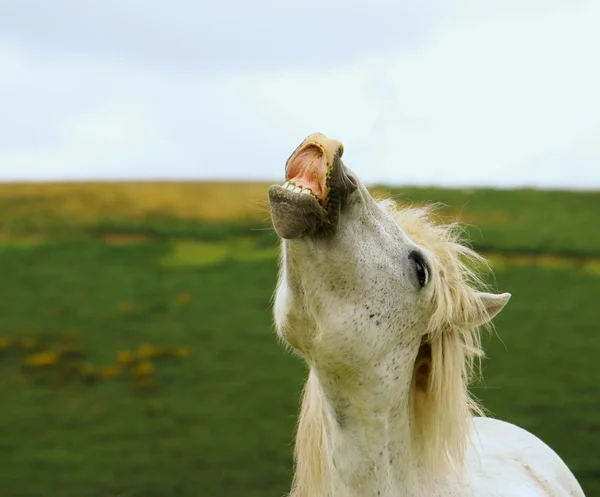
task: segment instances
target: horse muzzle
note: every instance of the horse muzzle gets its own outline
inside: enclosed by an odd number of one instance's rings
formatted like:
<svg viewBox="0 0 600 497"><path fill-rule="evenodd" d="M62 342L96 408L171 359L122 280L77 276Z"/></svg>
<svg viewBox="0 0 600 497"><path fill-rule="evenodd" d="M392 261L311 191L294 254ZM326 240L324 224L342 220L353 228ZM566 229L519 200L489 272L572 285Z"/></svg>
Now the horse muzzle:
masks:
<svg viewBox="0 0 600 497"><path fill-rule="evenodd" d="M280 237L288 239L300 238L304 236L327 236L334 233L338 224L340 213L349 195L356 190L358 184L356 179L344 165L341 159L344 150L341 142L330 139L319 133L315 133L306 138L286 162L284 185L272 185L268 191L272 222L276 231Z"/></svg>

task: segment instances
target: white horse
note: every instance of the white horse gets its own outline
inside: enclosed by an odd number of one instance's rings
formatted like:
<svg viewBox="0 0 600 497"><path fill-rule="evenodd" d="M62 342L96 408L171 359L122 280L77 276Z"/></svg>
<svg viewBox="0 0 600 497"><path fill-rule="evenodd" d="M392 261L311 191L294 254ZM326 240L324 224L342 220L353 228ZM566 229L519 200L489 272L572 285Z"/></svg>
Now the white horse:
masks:
<svg viewBox="0 0 600 497"><path fill-rule="evenodd" d="M308 137L289 158L286 165L286 184L268 189L273 225L283 240L279 280L275 296L274 315L278 335L306 360L310 369L303 397L296 439L293 497L392 497L583 496L582 489L568 468L553 450L527 431L501 421L484 417L466 389L481 351L478 331L503 309L511 295L486 293L472 266L485 262L475 252L459 243L458 228L435 223L427 209L397 208L391 201L375 201L353 172L342 163L343 145L318 133Z"/></svg>

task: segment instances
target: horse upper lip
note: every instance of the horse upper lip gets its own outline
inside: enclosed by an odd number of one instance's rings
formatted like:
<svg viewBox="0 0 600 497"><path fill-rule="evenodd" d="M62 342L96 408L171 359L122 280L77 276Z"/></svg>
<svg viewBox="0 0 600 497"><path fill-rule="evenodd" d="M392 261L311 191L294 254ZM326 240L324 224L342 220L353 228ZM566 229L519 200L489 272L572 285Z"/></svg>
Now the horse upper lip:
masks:
<svg viewBox="0 0 600 497"><path fill-rule="evenodd" d="M329 139L321 133L313 133L302 142L291 155L287 161L285 179L301 189L310 189L311 193L318 199L321 206L327 211L330 196L332 171L340 159L343 152L343 146L340 141Z"/></svg>
<svg viewBox="0 0 600 497"><path fill-rule="evenodd" d="M356 182L347 175L347 171L341 160L343 149L341 142L329 139L318 132L307 137L290 156L286 163L284 185L275 185L268 191L271 205L271 214L276 228L282 237L291 238L306 235L328 235L335 232L341 211L348 197L356 187Z"/></svg>
<svg viewBox="0 0 600 497"><path fill-rule="evenodd" d="M321 133L313 133L302 142L291 155L286 163L286 172L290 163L299 153L312 146L321 150L326 160L327 166L331 167L337 154L341 158L343 151L343 147L342 143L336 140L330 139Z"/></svg>

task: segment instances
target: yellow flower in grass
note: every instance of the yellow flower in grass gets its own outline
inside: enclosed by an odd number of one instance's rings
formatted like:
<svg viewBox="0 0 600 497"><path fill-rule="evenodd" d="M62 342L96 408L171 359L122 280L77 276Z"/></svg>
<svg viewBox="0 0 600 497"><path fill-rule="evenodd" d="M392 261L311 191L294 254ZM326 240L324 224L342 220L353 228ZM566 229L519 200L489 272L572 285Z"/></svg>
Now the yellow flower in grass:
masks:
<svg viewBox="0 0 600 497"><path fill-rule="evenodd" d="M115 378L121 375L122 371L121 366L117 365L108 365L100 367L99 375L101 379L110 379Z"/></svg>
<svg viewBox="0 0 600 497"><path fill-rule="evenodd" d="M133 372L134 376L141 377L146 377L154 375L155 371L155 365L151 362L146 360L141 362L134 367Z"/></svg>
<svg viewBox="0 0 600 497"><path fill-rule="evenodd" d="M138 351L138 357L141 359L147 359L154 358L158 359L163 358L179 358L186 357L190 352L187 347L172 348L172 347L144 346L142 346Z"/></svg>
<svg viewBox="0 0 600 497"><path fill-rule="evenodd" d="M156 347L151 345L143 344L138 348L137 353L137 357L143 360L148 359L155 357L159 355L159 349Z"/></svg>
<svg viewBox="0 0 600 497"><path fill-rule="evenodd" d="M142 361L132 370L133 377L132 388L134 392L140 392L153 390L157 387L157 382L155 374L155 365L149 361Z"/></svg>
<svg viewBox="0 0 600 497"><path fill-rule="evenodd" d="M145 345L141 345L137 352L137 357L143 360L155 358L157 359L162 358L177 358L184 357L189 355L189 349L182 347L178 348L174 348L159 346Z"/></svg>
<svg viewBox="0 0 600 497"><path fill-rule="evenodd" d="M133 353L131 351L127 350L121 350L117 352L117 362L122 365L128 367L126 366L131 366L135 361L135 357Z"/></svg>
<svg viewBox="0 0 600 497"><path fill-rule="evenodd" d="M24 361L25 366L33 368L40 368L47 367L55 365L58 361L58 356L55 352L51 351L44 351L26 357Z"/></svg>

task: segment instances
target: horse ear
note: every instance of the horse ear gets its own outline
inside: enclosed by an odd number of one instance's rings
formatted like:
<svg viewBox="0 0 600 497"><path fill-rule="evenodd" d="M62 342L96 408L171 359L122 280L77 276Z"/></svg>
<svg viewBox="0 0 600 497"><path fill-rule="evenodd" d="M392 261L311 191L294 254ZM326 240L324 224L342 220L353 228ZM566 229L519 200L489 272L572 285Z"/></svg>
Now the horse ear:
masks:
<svg viewBox="0 0 600 497"><path fill-rule="evenodd" d="M466 324L470 326L478 326L483 325L490 321L498 314L499 314L508 302L511 297L510 293L495 294L483 292L477 292L477 297L482 304L479 308L484 312L479 312L469 318Z"/></svg>

